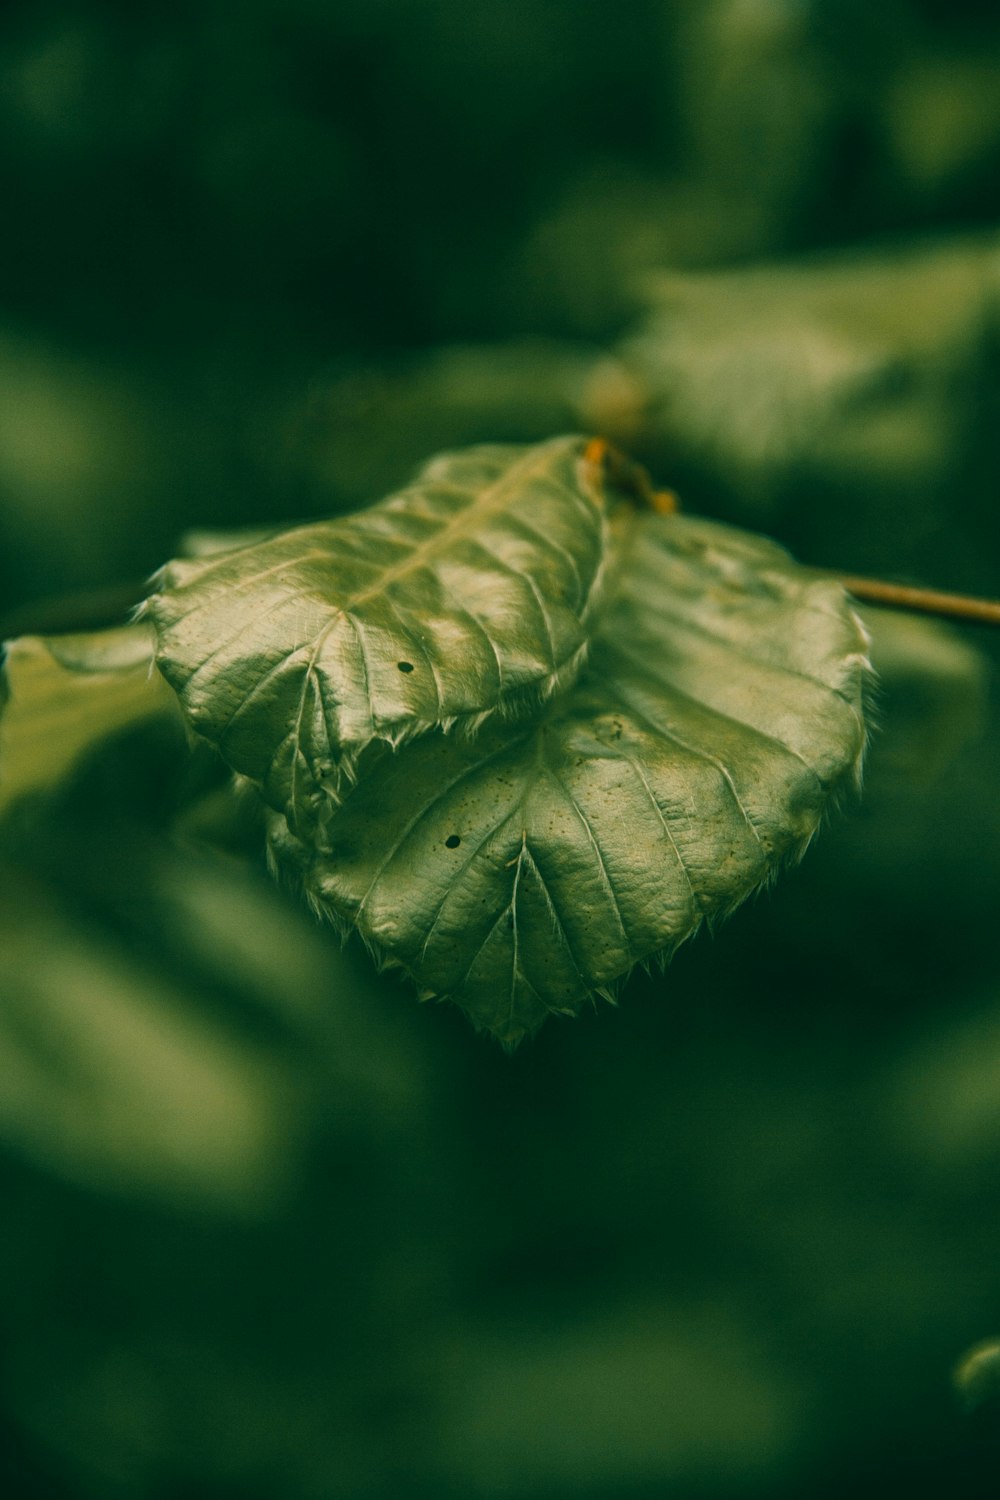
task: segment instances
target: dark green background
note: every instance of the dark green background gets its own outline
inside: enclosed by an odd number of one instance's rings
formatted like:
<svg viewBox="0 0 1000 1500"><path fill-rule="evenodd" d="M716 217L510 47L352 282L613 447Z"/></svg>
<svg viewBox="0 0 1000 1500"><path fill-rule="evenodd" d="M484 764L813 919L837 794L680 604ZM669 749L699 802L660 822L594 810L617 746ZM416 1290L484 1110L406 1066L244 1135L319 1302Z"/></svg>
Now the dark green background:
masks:
<svg viewBox="0 0 1000 1500"><path fill-rule="evenodd" d="M109 747L45 804L17 809L1 831L0 1356L4 1386L0 1470L13 1497L581 1499L996 1492L995 1407L962 1413L948 1383L963 1349L1000 1330L1000 983L995 948L1000 866L996 712L961 646L926 680L917 636L880 694L866 798L839 813L799 871L596 1014L550 1027L511 1058L335 944L240 855L254 830L232 825L218 848L217 771L155 727ZM695 509L775 534L808 562L1000 595L996 510L1000 380L1000 25L981 5L933 0L617 0L269 0L62 4L6 5L0 24L0 579L5 632L114 622L186 530L317 516L376 497L442 445L600 426L624 441ZM996 642L970 631L965 638L996 663Z"/></svg>

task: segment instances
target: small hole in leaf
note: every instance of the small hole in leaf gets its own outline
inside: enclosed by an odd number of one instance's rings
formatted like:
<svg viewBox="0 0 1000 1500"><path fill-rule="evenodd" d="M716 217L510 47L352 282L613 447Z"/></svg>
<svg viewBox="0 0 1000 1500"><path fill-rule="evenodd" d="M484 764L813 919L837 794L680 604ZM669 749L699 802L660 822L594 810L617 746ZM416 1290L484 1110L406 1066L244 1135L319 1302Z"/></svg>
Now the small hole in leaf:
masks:
<svg viewBox="0 0 1000 1500"><path fill-rule="evenodd" d="M445 846L450 849L457 848L461 842L460 836L456 834L451 834L445 841Z"/></svg>
<svg viewBox="0 0 1000 1500"><path fill-rule="evenodd" d="M411 673L414 669L413 664L407 661L398 661L398 669L404 673Z"/></svg>

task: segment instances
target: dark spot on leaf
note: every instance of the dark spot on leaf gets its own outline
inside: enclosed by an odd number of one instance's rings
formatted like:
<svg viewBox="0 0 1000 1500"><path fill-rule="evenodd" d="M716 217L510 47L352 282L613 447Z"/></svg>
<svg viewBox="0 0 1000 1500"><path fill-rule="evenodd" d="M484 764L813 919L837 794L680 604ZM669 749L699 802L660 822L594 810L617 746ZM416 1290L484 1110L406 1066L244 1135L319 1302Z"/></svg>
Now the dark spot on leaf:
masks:
<svg viewBox="0 0 1000 1500"><path fill-rule="evenodd" d="M506 920L506 926L509 931L513 930L515 925L513 912L508 912Z"/></svg>
<svg viewBox="0 0 1000 1500"><path fill-rule="evenodd" d="M445 846L450 849L457 848L461 841L460 836L456 834L451 834L445 841Z"/></svg>
<svg viewBox="0 0 1000 1500"><path fill-rule="evenodd" d="M397 664L399 670L404 673L411 673L414 669L413 664L407 661L401 661Z"/></svg>

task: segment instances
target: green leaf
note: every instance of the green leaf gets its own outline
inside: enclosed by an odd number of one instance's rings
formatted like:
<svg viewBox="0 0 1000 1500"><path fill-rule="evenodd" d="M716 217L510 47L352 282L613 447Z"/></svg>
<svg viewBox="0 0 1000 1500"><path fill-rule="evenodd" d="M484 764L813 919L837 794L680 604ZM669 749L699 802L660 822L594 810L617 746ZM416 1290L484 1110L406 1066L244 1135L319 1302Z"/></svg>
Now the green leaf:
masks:
<svg viewBox="0 0 1000 1500"><path fill-rule="evenodd" d="M374 747L359 764L357 783L314 843L299 841L280 818L272 819L272 845L278 861L297 870L314 905L345 925L354 926L381 957L408 970L425 994L450 998L479 1026L511 1045L551 1013L576 1013L590 994L608 990L636 964L667 957L707 918L728 911L806 846L833 794L857 775L865 739L861 705L867 639L840 586L807 573L769 541L684 517L645 516L632 520L596 629L591 659L575 687L528 725L491 724L473 739L436 733L401 748Z"/></svg>
<svg viewBox="0 0 1000 1500"><path fill-rule="evenodd" d="M360 514L295 529L267 541L198 561L175 561L166 568L161 589L147 603L159 635L159 664L194 727L301 832L371 740L399 743L436 725L475 724L486 715L531 707L574 678L586 648L585 623L605 557L604 465L588 457L585 439L570 437L530 447L479 447L429 462L409 488Z"/></svg>
<svg viewBox="0 0 1000 1500"><path fill-rule="evenodd" d="M991 240L975 234L922 244L707 271L669 272L648 278L649 313L615 350L637 386L632 415L643 431L643 447L726 487L743 512L774 515L796 504L804 483L817 482L840 529L852 525L855 508L870 519L873 509L886 511L888 532L918 508L917 494L936 511L970 461L973 430L991 420L975 403L995 295L995 254Z"/></svg>
<svg viewBox="0 0 1000 1500"><path fill-rule="evenodd" d="M23 636L6 644L0 684L0 813L25 794L47 789L62 780L93 745L131 724L162 713L177 713L174 697L153 669L154 634L148 625L133 625L101 632L49 637Z"/></svg>
<svg viewBox="0 0 1000 1500"><path fill-rule="evenodd" d="M970 1413L989 1403L995 1407L1000 1393L1000 1341L994 1337L983 1340L965 1352L954 1369L952 1378L955 1391L964 1410Z"/></svg>
<svg viewBox="0 0 1000 1500"><path fill-rule="evenodd" d="M95 1185L266 1212L280 1188L296 1127L289 1110L291 1090L280 1061L212 1018L208 1005L196 1006L164 947L150 957L141 943L138 954L110 939L99 923L80 921L39 880L0 863L0 1044L4 1060L4 1087L0 1095L0 1138L10 1147L88 1187ZM125 850L125 864L134 880L134 851Z"/></svg>

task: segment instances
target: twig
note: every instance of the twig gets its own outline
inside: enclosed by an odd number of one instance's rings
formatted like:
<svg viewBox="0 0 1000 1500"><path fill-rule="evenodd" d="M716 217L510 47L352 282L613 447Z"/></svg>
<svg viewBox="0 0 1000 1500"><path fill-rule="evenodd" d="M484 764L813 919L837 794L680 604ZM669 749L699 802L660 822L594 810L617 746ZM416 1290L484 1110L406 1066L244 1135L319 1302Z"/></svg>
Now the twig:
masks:
<svg viewBox="0 0 1000 1500"><path fill-rule="evenodd" d="M976 623L1000 627L1000 602L893 583L887 581L847 575L833 575L858 600L881 606L940 616L968 623Z"/></svg>

